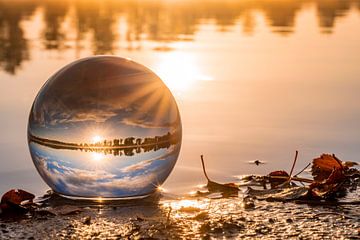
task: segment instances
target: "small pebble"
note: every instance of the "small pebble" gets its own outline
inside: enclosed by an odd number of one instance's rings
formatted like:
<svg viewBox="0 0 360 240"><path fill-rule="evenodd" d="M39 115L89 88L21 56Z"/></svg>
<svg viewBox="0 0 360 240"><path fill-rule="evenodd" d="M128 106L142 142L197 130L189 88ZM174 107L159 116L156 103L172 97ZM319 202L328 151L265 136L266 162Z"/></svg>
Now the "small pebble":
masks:
<svg viewBox="0 0 360 240"><path fill-rule="evenodd" d="M84 221L84 224L89 225L91 224L91 217L89 216L87 216Z"/></svg>

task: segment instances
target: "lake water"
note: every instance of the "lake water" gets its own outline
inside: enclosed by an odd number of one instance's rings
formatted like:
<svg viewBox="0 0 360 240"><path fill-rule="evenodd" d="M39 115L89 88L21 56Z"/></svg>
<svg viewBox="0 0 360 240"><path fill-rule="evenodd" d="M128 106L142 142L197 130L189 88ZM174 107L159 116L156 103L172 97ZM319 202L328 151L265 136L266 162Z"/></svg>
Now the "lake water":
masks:
<svg viewBox="0 0 360 240"><path fill-rule="evenodd" d="M299 150L300 154L296 169L301 169L314 158L323 153L335 153L340 159L359 161L360 131L360 0L310 0L298 1L288 0L218 1L212 0L190 1L151 1L80 0L76 1L24 0L14 1L0 0L0 193L16 186L41 195L48 188L37 173L31 159L27 142L27 125L29 112L34 99L41 87L50 76L63 66L79 58L100 54L109 54L130 58L150 68L160 76L173 93L179 106L183 127L182 147L176 166L163 187L169 191L180 194L188 191L198 184L206 182L201 172L200 155L204 154L209 175L219 181L230 181L239 175L252 173L263 174L279 169L290 170L295 150ZM259 166L248 163L257 159L267 163Z"/></svg>

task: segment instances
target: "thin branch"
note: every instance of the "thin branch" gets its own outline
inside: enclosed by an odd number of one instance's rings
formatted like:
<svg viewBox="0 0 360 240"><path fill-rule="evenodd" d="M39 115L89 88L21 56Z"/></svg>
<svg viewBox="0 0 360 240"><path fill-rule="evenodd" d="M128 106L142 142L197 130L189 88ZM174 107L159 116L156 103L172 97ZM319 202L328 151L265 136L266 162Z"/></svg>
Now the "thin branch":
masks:
<svg viewBox="0 0 360 240"><path fill-rule="evenodd" d="M296 177L297 176L307 169L311 164L312 163L309 163L305 166L307 167L305 167L300 171L296 174L293 176Z"/></svg>
<svg viewBox="0 0 360 240"><path fill-rule="evenodd" d="M298 155L298 151L296 150L295 156L291 170L289 176L290 174L290 178L291 180L292 173L294 169L297 159Z"/></svg>
<svg viewBox="0 0 360 240"><path fill-rule="evenodd" d="M300 182L313 183L313 180L309 179L296 177L292 177L291 180ZM288 180L290 178L286 176L268 176L268 178L275 179L284 179Z"/></svg>
<svg viewBox="0 0 360 240"><path fill-rule="evenodd" d="M206 171L204 162L203 155L201 155L201 160L203 171L203 172L205 176L208 181L211 181L208 176Z"/></svg>

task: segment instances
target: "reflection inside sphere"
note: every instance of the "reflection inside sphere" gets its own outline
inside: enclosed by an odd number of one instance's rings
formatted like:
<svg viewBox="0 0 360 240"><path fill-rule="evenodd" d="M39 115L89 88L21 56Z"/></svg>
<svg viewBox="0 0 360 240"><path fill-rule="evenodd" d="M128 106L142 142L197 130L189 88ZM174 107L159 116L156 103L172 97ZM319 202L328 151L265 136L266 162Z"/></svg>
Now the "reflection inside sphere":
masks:
<svg viewBox="0 0 360 240"><path fill-rule="evenodd" d="M79 60L66 66L50 78L40 91L34 102L30 114L28 128L29 147L33 161L38 171L47 184L56 192L66 196L115 198L144 196L151 193L166 180L176 162L181 147L181 121L176 103L171 93L161 80L152 72L143 66L127 59L110 56L98 56Z"/></svg>

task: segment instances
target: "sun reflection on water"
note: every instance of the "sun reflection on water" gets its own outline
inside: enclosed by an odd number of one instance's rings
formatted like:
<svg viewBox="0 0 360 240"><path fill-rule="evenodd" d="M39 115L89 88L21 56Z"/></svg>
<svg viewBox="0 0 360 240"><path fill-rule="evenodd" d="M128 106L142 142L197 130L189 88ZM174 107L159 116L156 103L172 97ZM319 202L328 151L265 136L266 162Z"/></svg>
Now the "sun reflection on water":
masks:
<svg viewBox="0 0 360 240"><path fill-rule="evenodd" d="M101 162L104 158L105 157L104 154L96 152L92 152L91 155L91 159L96 162Z"/></svg>
<svg viewBox="0 0 360 240"><path fill-rule="evenodd" d="M164 202L164 207L168 207L174 210L185 210L185 211L193 209L199 209L197 210L205 209L207 208L209 204L208 201L202 201L190 199L181 199L183 200L175 201Z"/></svg>
<svg viewBox="0 0 360 240"><path fill-rule="evenodd" d="M160 60L158 65L155 67L155 71L165 83L173 92L178 94L183 92L194 86L198 81L210 81L214 78L203 73L194 55L188 54L181 52L172 52L164 54Z"/></svg>

